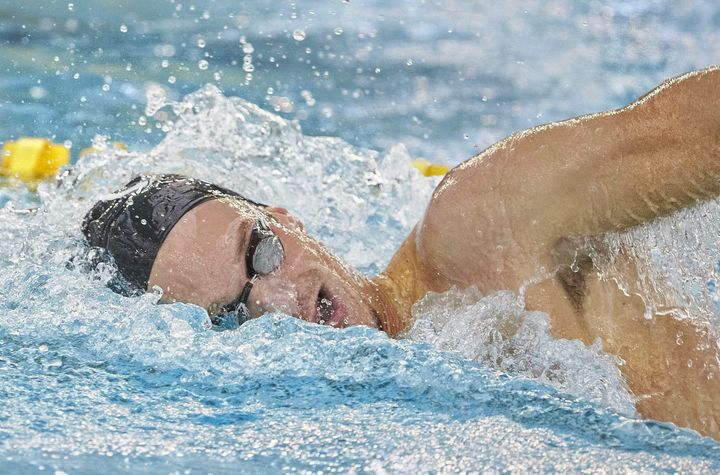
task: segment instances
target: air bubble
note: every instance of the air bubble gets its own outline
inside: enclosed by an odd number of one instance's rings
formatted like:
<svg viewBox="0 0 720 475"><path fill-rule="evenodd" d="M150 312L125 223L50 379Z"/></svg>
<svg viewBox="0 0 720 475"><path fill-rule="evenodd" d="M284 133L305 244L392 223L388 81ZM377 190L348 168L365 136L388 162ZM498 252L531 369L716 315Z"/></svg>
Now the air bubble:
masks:
<svg viewBox="0 0 720 475"><path fill-rule="evenodd" d="M67 6L69 11L74 12L75 10L75 4L73 3L68 3Z"/></svg>
<svg viewBox="0 0 720 475"><path fill-rule="evenodd" d="M125 33L129 32L128 31L128 27L124 24L120 26L120 32Z"/></svg>
<svg viewBox="0 0 720 475"><path fill-rule="evenodd" d="M108 92L110 89L110 85L106 83L102 85L102 89L104 92Z"/></svg>
<svg viewBox="0 0 720 475"><path fill-rule="evenodd" d="M300 29L295 29L297 30L294 30L292 35L294 40L299 41L303 41L306 37L306 33L304 30Z"/></svg>
<svg viewBox="0 0 720 475"><path fill-rule="evenodd" d="M334 34L338 36L342 35L343 33L343 29L339 27L338 27L334 29Z"/></svg>
<svg viewBox="0 0 720 475"><path fill-rule="evenodd" d="M176 81L176 77L172 75L168 77L168 83L173 84L175 84Z"/></svg>
<svg viewBox="0 0 720 475"><path fill-rule="evenodd" d="M202 39L198 39L197 44L198 47L201 48L205 48L206 44L205 40L201 38Z"/></svg>
<svg viewBox="0 0 720 475"><path fill-rule="evenodd" d="M198 68L201 70L207 70L209 66L209 65L208 61L204 60L200 60L198 63Z"/></svg>

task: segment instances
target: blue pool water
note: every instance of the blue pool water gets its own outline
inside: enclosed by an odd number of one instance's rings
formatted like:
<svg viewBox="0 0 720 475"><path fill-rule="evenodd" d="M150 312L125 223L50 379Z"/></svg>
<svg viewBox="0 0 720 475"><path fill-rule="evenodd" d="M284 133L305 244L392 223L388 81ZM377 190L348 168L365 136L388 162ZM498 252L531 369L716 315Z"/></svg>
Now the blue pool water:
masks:
<svg viewBox="0 0 720 475"><path fill-rule="evenodd" d="M89 269L78 225L90 205L144 171L186 173L233 188L257 199L284 205L304 219L310 232L366 274L380 271L419 217L436 181L419 176L408 162L417 156L454 164L516 130L543 122L622 105L669 76L719 62L720 7L712 2L465 2L288 2L279 6L258 2L56 2L34 1L1 5L0 111L3 139L27 135L50 136L73 147L74 165L59 180L31 192L20 186L0 186L0 472L109 473L366 472L376 473L592 471L603 472L715 472L720 470L720 445L691 431L637 416L614 357L593 346L550 338L548 315L523 310L521 299L507 292L481 296L470 288L427 297L415 308L416 325L399 341L367 328L339 330L307 324L285 315L267 315L234 331L211 331L205 311L189 305L156 305L157 295L126 299L106 289L112 268ZM680 267L693 270L677 293L699 307L718 298L706 279L717 277L714 237L720 212L715 202L663 224L609 240L647 250L658 271L678 276ZM77 160L77 151L94 140L96 151ZM127 143L128 151L112 148L113 140ZM706 318L718 318L710 305Z"/></svg>

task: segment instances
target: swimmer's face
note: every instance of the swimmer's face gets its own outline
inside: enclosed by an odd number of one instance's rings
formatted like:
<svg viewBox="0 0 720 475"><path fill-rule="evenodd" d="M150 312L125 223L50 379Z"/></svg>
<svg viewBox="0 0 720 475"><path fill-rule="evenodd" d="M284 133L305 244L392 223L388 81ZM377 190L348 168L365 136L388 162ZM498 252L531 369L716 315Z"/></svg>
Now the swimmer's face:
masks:
<svg viewBox="0 0 720 475"><path fill-rule="evenodd" d="M306 234L302 223L283 208L258 208L243 202L222 199L206 202L192 209L177 222L162 245L152 268L148 289L158 286L163 289L163 302L190 302L205 308L212 314L218 313L220 308L236 299L247 281L246 254L251 230L258 218L264 218L284 246L284 260L277 270L256 280L249 297L248 306L252 318L267 312L282 312L308 321L340 327L355 325L379 326L374 300L374 287L369 280L348 267L321 244Z"/></svg>

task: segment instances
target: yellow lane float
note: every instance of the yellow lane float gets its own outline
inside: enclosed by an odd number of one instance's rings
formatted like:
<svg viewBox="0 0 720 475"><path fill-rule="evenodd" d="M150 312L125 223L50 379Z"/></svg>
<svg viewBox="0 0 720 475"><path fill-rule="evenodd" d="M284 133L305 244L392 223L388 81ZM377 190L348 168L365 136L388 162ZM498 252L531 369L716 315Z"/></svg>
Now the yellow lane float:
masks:
<svg viewBox="0 0 720 475"><path fill-rule="evenodd" d="M2 156L0 162L0 175L15 178L31 183L54 177L61 166L69 164L70 160L70 150L62 144L55 144L44 138L26 138L5 142L2 148Z"/></svg>
<svg viewBox="0 0 720 475"><path fill-rule="evenodd" d="M440 176L444 175L449 171L449 167L445 165L431 163L425 160L418 159L411 162L412 166L416 168L422 175L427 177L436 176Z"/></svg>

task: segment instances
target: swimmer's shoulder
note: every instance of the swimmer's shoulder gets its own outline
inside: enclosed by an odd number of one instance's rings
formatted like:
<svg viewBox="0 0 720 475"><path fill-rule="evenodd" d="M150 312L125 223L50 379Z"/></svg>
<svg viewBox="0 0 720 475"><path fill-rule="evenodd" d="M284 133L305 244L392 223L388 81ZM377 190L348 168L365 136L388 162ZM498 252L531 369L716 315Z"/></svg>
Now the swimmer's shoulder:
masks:
<svg viewBox="0 0 720 475"><path fill-rule="evenodd" d="M515 200L515 195L505 188L500 163L504 160L502 147L498 146L455 167L446 175L435 190L416 231L416 242L418 258L434 277L435 286L440 290L454 286L461 288L476 286L483 292L504 289L514 289L522 279L528 278L537 267L542 265L529 226L524 219L516 215L515 208L523 205Z"/></svg>

